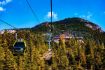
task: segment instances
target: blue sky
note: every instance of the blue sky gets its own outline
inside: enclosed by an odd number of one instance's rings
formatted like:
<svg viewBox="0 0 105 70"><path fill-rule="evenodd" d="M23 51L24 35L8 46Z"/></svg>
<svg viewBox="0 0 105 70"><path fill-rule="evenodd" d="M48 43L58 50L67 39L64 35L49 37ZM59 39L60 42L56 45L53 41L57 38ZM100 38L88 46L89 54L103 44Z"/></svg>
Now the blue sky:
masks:
<svg viewBox="0 0 105 70"><path fill-rule="evenodd" d="M98 25L105 31L105 3L104 5L105 1L105 0L53 0L53 21L55 21L70 17L80 17L88 20L97 24ZM18 28L31 27L35 26L35 25L39 24L39 21L36 20L26 2L26 0L0 0L0 19L4 20L10 24ZM36 14L41 24L41 22L50 21L50 0L28 0L29 2ZM1 22L0 23L0 30L4 29L13 28Z"/></svg>

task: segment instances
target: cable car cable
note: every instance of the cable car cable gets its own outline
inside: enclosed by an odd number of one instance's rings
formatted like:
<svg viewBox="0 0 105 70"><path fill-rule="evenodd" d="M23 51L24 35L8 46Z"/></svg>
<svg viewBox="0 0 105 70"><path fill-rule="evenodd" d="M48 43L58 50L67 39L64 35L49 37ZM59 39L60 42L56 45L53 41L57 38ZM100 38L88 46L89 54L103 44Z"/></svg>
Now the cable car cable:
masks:
<svg viewBox="0 0 105 70"><path fill-rule="evenodd" d="M3 20L1 18L0 21L2 22L15 29L18 29L16 27Z"/></svg>
<svg viewBox="0 0 105 70"><path fill-rule="evenodd" d="M1 19L0 20L2 22L15 29L19 29L14 26L5 21ZM16 41L17 39L17 31L15 35Z"/></svg>
<svg viewBox="0 0 105 70"><path fill-rule="evenodd" d="M31 11L38 22L39 24L40 22L40 21L38 17L31 6L28 0L25 0Z"/></svg>

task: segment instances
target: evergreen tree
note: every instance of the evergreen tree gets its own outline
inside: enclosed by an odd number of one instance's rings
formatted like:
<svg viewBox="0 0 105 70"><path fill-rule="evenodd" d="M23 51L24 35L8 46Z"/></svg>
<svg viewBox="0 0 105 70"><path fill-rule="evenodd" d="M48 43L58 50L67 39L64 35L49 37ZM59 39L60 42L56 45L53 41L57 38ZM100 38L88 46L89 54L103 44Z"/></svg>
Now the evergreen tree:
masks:
<svg viewBox="0 0 105 70"><path fill-rule="evenodd" d="M5 53L3 48L0 46L0 70L3 70L4 63L5 59L4 56L5 58Z"/></svg>

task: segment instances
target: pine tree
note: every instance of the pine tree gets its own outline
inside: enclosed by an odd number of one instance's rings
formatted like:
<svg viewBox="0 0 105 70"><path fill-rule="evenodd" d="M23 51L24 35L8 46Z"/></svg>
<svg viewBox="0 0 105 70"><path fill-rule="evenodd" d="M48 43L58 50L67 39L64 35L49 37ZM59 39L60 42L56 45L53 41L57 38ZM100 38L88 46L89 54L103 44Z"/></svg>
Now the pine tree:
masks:
<svg viewBox="0 0 105 70"><path fill-rule="evenodd" d="M64 37L63 36L65 35L62 35L60 39L60 44L58 50L58 54L57 54L59 58L59 65L58 63L59 69L64 69L68 68L69 62L68 58L67 57L66 47Z"/></svg>
<svg viewBox="0 0 105 70"><path fill-rule="evenodd" d="M3 48L0 46L0 70L3 70L4 63L5 59L4 56L5 58L5 53Z"/></svg>

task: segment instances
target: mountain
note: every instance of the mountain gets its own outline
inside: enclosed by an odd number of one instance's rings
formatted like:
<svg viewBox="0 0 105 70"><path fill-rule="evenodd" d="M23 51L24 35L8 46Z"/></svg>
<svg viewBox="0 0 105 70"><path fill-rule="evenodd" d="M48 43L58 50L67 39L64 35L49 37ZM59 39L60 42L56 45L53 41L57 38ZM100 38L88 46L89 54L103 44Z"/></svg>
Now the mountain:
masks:
<svg viewBox="0 0 105 70"><path fill-rule="evenodd" d="M90 38L101 42L105 41L105 32L102 30L101 29L98 25L87 20L81 18L76 17L72 18L67 18L63 20L52 22L54 23L46 22L42 23L34 27L32 27L32 30L36 32L40 32L44 33L49 32L50 29L53 34L54 35L58 35L64 33L68 33L74 36L79 37L81 36L87 39L89 39Z"/></svg>
<svg viewBox="0 0 105 70"><path fill-rule="evenodd" d="M75 31L73 30L78 31L78 28L80 30L84 29L83 30L85 29L86 31L86 29L95 31L96 30L100 31L98 32L103 32L99 26L97 25L96 24L84 19L75 17L76 18L66 18L66 19L54 22L52 24L49 22L45 22L38 25L32 28L32 29L37 31L46 32L48 29L50 24L50 28L54 30L55 29L62 31L62 30L66 31L64 30L71 30Z"/></svg>

